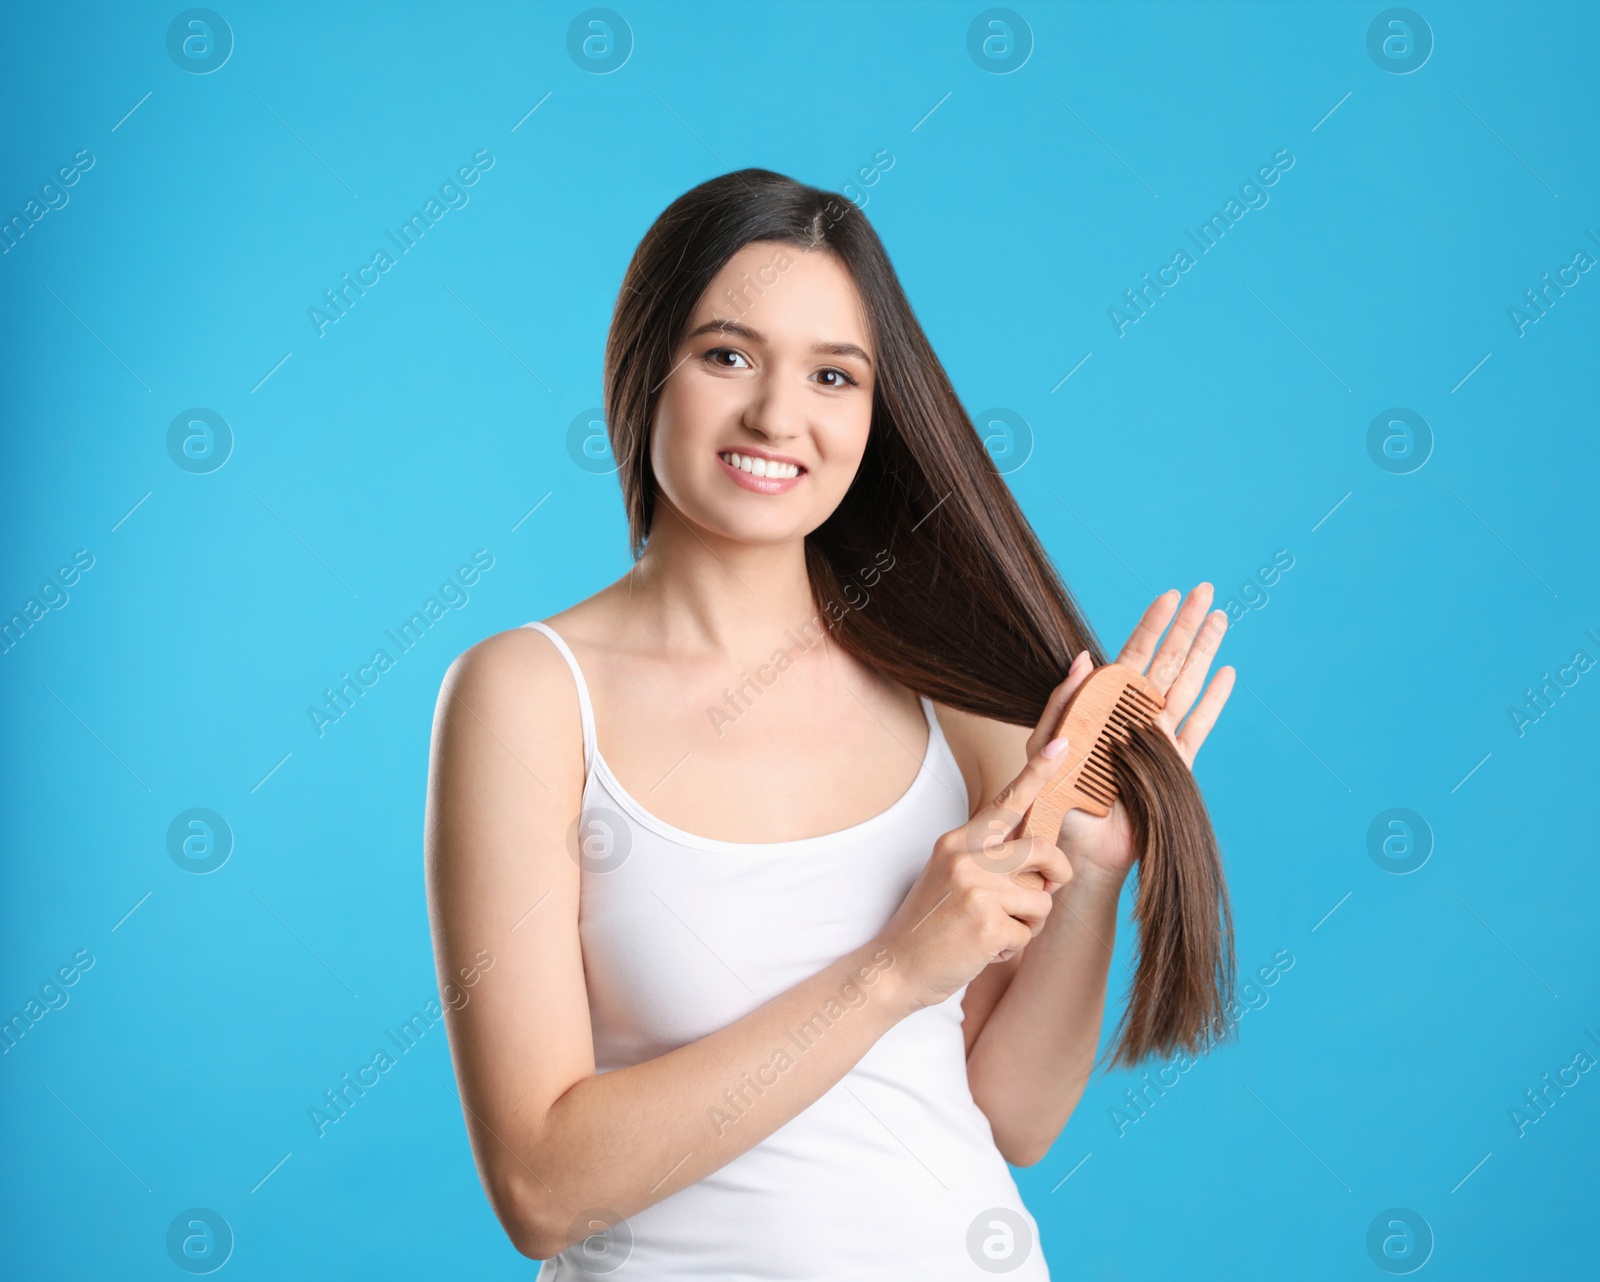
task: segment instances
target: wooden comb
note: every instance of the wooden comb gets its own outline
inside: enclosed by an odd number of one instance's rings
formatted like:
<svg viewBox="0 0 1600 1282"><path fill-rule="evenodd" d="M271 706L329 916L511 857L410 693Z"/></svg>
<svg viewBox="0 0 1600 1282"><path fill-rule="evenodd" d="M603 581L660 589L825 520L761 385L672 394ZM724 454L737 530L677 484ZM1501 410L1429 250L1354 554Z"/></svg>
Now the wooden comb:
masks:
<svg viewBox="0 0 1600 1282"><path fill-rule="evenodd" d="M1166 700L1147 677L1122 664L1112 663L1096 668L1070 698L1053 737L1068 737L1067 760L1044 786L1023 817L1020 836L1043 836L1054 843L1067 810L1078 809L1101 818L1109 814L1118 792L1112 757L1114 743L1126 742L1134 725L1150 725Z"/></svg>

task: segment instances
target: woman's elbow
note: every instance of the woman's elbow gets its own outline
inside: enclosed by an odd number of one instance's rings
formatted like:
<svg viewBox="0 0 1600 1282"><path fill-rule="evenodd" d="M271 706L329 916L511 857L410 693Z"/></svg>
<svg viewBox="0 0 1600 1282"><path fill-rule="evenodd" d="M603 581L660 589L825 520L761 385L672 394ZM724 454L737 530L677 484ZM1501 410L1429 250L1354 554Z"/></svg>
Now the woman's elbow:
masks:
<svg viewBox="0 0 1600 1282"><path fill-rule="evenodd" d="M1001 1143L996 1141L1002 1156L1012 1167L1029 1167L1035 1165L1047 1155L1053 1145L1053 1137L1030 1137L1026 1139L1014 1139Z"/></svg>
<svg viewBox="0 0 1600 1282"><path fill-rule="evenodd" d="M991 1129L997 1148L1004 1159L1013 1167L1030 1167L1043 1160L1048 1154L1065 1126L1066 1119L1052 1128L1047 1124L1041 1128L1037 1116L1026 1119L1018 1119L1018 1125L995 1124L991 1119Z"/></svg>
<svg viewBox="0 0 1600 1282"><path fill-rule="evenodd" d="M497 1172L485 1181L488 1199L503 1230L516 1250L525 1257L534 1260L548 1260L572 1243L568 1238L569 1224L562 1220L548 1193L526 1169L509 1172Z"/></svg>

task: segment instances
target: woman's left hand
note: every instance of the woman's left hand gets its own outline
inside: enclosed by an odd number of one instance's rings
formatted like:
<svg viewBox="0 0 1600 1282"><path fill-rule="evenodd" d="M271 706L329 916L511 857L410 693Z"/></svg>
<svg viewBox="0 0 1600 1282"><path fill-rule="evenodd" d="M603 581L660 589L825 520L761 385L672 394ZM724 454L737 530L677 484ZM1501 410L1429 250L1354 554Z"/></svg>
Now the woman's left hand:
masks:
<svg viewBox="0 0 1600 1282"><path fill-rule="evenodd" d="M1206 615L1214 593L1210 583L1201 583L1179 604L1179 592L1173 588L1152 602L1114 661L1146 675L1167 701L1155 723L1171 740L1185 764L1190 766L1231 693L1236 670L1227 665L1218 670L1197 704L1196 700L1226 628L1227 615L1221 608ZM1134 855L1131 826L1120 799L1106 817L1092 816L1078 809L1066 813L1059 842L1077 870L1087 866L1119 879L1130 870ZM1029 757L1041 750L1067 702L1093 670L1086 651L1076 657L1064 681L1053 691L1037 729L1026 744Z"/></svg>

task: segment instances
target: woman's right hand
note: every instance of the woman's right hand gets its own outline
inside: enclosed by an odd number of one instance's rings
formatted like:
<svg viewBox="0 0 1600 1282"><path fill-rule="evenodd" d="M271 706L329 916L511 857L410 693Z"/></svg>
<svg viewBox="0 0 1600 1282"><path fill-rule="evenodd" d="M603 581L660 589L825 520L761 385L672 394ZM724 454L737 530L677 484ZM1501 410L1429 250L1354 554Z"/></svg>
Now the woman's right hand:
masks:
<svg viewBox="0 0 1600 1282"><path fill-rule="evenodd" d="M1052 893L1072 877L1071 863L1054 842L1042 837L1013 837L1029 805L1066 759L1066 739L1057 739L1030 758L1019 776L964 825L940 836L920 877L877 939L889 953L912 1002L919 1008L946 1000L992 962L1008 960L1041 930L1053 903Z"/></svg>

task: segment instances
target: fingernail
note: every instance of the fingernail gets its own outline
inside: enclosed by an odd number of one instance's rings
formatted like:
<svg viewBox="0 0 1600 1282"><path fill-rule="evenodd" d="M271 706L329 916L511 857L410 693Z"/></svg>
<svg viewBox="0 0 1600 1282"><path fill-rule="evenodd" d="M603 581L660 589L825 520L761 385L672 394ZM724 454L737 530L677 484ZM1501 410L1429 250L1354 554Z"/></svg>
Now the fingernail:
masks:
<svg viewBox="0 0 1600 1282"><path fill-rule="evenodd" d="M1052 740L1043 748L1043 755L1047 758L1056 759L1065 752L1068 746L1068 741L1064 736Z"/></svg>
<svg viewBox="0 0 1600 1282"><path fill-rule="evenodd" d="M1078 670L1083 664L1088 655L1087 649L1078 653L1073 660L1069 668L1069 672Z"/></svg>

